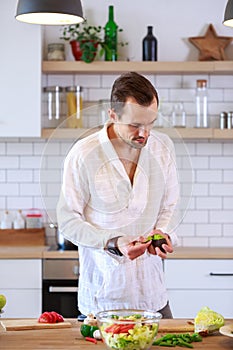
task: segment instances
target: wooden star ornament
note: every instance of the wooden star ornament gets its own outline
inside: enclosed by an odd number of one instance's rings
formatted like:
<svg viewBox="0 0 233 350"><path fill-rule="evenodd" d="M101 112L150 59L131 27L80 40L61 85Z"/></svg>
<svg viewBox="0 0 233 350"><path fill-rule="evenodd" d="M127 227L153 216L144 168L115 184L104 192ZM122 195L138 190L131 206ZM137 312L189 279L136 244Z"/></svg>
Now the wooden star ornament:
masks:
<svg viewBox="0 0 233 350"><path fill-rule="evenodd" d="M213 25L211 24L210 24L204 36L196 37L192 37L188 38L191 43L200 50L199 57L199 61L205 61L218 60L216 61L222 60L226 60L224 49L230 44L233 39L233 37L219 36L217 35Z"/></svg>

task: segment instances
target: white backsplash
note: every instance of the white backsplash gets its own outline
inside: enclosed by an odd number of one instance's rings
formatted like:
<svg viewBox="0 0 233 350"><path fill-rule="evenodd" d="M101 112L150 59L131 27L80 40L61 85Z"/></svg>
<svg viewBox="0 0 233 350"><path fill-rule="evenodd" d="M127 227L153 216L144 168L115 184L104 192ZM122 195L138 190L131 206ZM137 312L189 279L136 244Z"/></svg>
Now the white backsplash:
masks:
<svg viewBox="0 0 233 350"><path fill-rule="evenodd" d="M209 140L184 140L191 162L194 182L192 195L187 213L178 229L181 246L201 246L210 247L233 246L233 141ZM59 193L62 174L62 163L67 152L74 140L58 140L50 141L37 138L33 139L1 138L0 143L0 214L7 208L13 215L17 209L43 208L45 203L48 215L47 220L56 220L55 208ZM195 106L194 99L196 79L204 78L208 80L209 100L209 114L211 122L211 127L219 127L219 112L233 110L233 75L146 75L158 90L162 108L168 118L172 105L178 101L182 101L187 115L187 125L191 127L195 125ZM84 89L84 99L98 102L101 99L108 99L112 84L116 76L112 75L48 75L43 77L43 86L50 86L54 85L67 86L74 84L82 85ZM190 188L190 171L186 156L180 149L180 145L176 143L177 160L178 166L182 174L182 196L185 197ZM98 124L98 115L92 115L89 121L90 126ZM46 118L45 113L41 121L44 126Z"/></svg>

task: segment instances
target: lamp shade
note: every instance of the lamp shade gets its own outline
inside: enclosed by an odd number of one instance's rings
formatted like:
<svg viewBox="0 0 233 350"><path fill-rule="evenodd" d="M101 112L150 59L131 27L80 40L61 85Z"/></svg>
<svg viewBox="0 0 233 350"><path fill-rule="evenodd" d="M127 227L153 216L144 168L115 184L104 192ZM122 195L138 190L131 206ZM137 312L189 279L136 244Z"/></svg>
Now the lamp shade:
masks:
<svg viewBox="0 0 233 350"><path fill-rule="evenodd" d="M15 18L20 21L28 23L36 24L51 25L62 25L80 23L84 21L83 12L81 2L81 0L18 0L18 3Z"/></svg>
<svg viewBox="0 0 233 350"><path fill-rule="evenodd" d="M233 0L228 0L225 11L223 24L227 26L233 27Z"/></svg>

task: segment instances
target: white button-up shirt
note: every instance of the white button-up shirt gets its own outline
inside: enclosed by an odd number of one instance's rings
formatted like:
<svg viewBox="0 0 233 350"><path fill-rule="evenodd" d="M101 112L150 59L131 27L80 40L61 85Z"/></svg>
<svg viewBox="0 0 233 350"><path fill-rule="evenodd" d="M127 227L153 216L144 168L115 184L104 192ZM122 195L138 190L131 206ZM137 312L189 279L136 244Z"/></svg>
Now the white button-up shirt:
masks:
<svg viewBox="0 0 233 350"><path fill-rule="evenodd" d="M79 310L84 314L95 313L101 310L126 308L159 310L167 304L167 294L165 286L161 258L145 252L143 255L132 261L125 257L118 257L103 250L109 238L128 235L133 237L146 236L155 228L169 234L174 246L178 240L174 230L177 225L177 206L179 199L179 189L173 143L167 135L152 131L145 147L141 151L132 185L121 161L108 137L106 124L103 129L77 142L72 148L65 160L63 182L57 210L59 229L67 239L78 245L80 265L80 271L78 301Z"/></svg>

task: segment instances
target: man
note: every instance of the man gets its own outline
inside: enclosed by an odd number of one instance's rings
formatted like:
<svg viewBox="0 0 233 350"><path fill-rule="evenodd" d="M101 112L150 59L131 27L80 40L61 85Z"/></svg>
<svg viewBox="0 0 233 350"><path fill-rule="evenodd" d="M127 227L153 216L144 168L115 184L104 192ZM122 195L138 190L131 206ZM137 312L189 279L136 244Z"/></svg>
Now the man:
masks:
<svg viewBox="0 0 233 350"><path fill-rule="evenodd" d="M174 231L176 224L176 209L179 198L179 193L173 143L165 134L151 131L157 118L158 96L154 87L146 78L134 72L130 72L119 77L114 83L111 94L111 107L109 111L109 120L101 130L77 142L67 156L65 161L63 183L57 210L59 229L65 237L79 247L80 274L78 300L79 310L84 314L95 313L101 310L129 308L159 310L165 318L172 318L165 286L161 260L168 254L173 252L173 247L177 242L177 237ZM165 254L158 248L154 248L150 241L145 242L147 236L160 232L168 243L163 245Z"/></svg>

